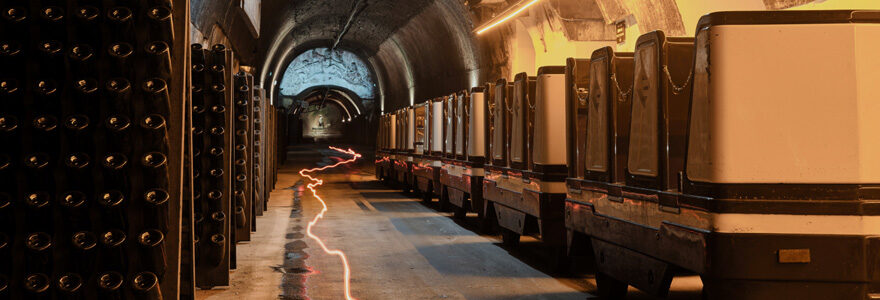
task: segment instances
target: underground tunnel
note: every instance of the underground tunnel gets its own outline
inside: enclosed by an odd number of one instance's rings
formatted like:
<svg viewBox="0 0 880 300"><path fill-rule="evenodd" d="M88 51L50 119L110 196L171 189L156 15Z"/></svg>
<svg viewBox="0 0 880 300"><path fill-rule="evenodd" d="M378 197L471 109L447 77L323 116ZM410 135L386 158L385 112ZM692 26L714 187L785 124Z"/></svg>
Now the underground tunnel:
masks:
<svg viewBox="0 0 880 300"><path fill-rule="evenodd" d="M880 1L869 0L0 0L0 300L161 299L861 299L880 300L880 90L875 83L880 79Z"/></svg>

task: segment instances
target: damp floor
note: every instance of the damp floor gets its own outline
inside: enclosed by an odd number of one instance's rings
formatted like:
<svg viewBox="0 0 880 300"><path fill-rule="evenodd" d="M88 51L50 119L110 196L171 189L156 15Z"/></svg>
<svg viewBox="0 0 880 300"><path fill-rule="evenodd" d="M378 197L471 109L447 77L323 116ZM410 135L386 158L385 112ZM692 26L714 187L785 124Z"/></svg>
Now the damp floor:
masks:
<svg viewBox="0 0 880 300"><path fill-rule="evenodd" d="M354 297L361 300L374 299L592 299L595 289L589 259L575 259L573 269L583 271L558 274L543 265L549 252L536 240L526 237L517 248L502 248L500 236L477 235L475 215L462 220L454 220L449 213L436 211L437 203L425 204L415 198L377 182L373 174L372 150L359 149L366 156L355 164L319 173L326 183L317 190L330 209L313 230L332 249L340 249L346 253L351 267L351 289ZM238 268L231 273L231 286L197 291L197 299L344 299L343 268L338 257L324 253L315 241L306 236L307 223L321 210L321 205L304 186L305 182L298 173L300 169L332 164L346 157L321 146L289 147L287 164L281 169L276 189L272 194L267 211L257 219L257 232L252 235L252 242L238 245ZM700 282L697 276L676 277L669 299L699 299ZM630 299L653 299L630 288Z"/></svg>

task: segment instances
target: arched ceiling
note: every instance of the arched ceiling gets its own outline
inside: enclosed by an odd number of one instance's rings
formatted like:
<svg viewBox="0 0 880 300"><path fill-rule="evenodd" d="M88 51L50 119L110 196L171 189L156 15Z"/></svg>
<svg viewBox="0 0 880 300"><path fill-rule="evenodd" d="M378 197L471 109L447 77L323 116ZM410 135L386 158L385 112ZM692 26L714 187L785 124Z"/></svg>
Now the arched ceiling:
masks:
<svg viewBox="0 0 880 300"><path fill-rule="evenodd" d="M387 111L445 93L468 83L468 72L477 69L478 61L471 31L473 27L469 11L461 0L309 0L302 1L281 0L263 0L262 32L258 47L263 55L261 68L264 87L274 96L278 91L275 85L292 59L304 51L318 47L331 47L340 35L338 47L352 51L370 64L379 86L380 100Z"/></svg>
<svg viewBox="0 0 880 300"><path fill-rule="evenodd" d="M315 40L321 40L330 41L335 39L347 22L353 11L355 16L348 31L343 38L342 44L352 41L361 46L365 56L369 56L376 52L383 41L395 31L428 6L434 0L409 0L405 1L383 0L308 0L302 1L280 0L263 0L263 32L264 38L262 42L275 42L280 38L298 44ZM283 37L278 37L279 31L288 31L293 34Z"/></svg>

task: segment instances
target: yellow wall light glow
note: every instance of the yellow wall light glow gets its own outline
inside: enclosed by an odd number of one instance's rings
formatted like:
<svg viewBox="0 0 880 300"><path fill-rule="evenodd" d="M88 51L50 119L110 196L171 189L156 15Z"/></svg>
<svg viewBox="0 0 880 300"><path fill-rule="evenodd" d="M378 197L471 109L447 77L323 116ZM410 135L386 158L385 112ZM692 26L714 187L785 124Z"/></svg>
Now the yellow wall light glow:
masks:
<svg viewBox="0 0 880 300"><path fill-rule="evenodd" d="M505 22L519 14L526 9L531 6L540 1L541 0L532 0L520 8L515 10L510 13L505 15L504 17L485 26L481 29L479 29L476 33L479 35Z"/></svg>

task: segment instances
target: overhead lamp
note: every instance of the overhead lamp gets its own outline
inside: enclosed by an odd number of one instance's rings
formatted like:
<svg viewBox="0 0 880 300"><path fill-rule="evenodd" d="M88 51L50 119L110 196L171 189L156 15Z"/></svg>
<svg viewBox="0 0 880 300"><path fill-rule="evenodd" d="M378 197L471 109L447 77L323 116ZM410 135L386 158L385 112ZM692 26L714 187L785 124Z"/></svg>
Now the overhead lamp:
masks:
<svg viewBox="0 0 880 300"><path fill-rule="evenodd" d="M479 35L509 20L524 11L531 6L535 4L541 0L523 0L507 9L506 11L499 16L492 19L486 24L479 27L475 30L476 34Z"/></svg>

